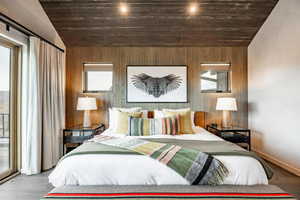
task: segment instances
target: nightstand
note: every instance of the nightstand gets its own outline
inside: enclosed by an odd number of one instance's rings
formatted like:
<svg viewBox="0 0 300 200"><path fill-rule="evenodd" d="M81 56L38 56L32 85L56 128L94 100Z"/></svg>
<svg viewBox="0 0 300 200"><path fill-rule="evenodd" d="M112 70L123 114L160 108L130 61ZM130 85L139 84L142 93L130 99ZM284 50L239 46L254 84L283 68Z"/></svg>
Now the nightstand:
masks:
<svg viewBox="0 0 300 200"><path fill-rule="evenodd" d="M250 152L251 150L251 130L249 129L238 127L223 127L211 125L207 125L207 130L215 134L225 140L234 143L243 144L247 144L247 148Z"/></svg>
<svg viewBox="0 0 300 200"><path fill-rule="evenodd" d="M91 139L93 136L101 134L105 129L105 128L104 124L96 124L98 125L93 125L90 127L83 127L81 126L83 125L66 128L63 131L63 154L67 153L71 150L75 148L77 146L81 144L86 140ZM69 148L68 146L69 144Z"/></svg>

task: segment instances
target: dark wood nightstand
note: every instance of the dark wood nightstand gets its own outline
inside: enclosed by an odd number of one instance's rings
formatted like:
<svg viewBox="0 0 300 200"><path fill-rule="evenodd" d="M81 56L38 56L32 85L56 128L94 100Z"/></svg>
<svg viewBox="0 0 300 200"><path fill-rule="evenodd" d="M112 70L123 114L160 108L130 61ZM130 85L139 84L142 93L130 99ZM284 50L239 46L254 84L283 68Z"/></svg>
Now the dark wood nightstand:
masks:
<svg viewBox="0 0 300 200"><path fill-rule="evenodd" d="M81 144L86 140L91 139L93 136L101 134L105 129L105 128L104 124L96 124L98 125L93 125L90 127L82 127L82 125L66 128L63 131L63 154L67 153L71 150L75 148L77 146ZM68 145L71 145L71 147L68 147Z"/></svg>
<svg viewBox="0 0 300 200"><path fill-rule="evenodd" d="M251 150L251 130L249 129L238 127L224 127L212 125L207 125L207 130L213 133L227 141L234 143L241 144L247 144L247 148L250 152Z"/></svg>

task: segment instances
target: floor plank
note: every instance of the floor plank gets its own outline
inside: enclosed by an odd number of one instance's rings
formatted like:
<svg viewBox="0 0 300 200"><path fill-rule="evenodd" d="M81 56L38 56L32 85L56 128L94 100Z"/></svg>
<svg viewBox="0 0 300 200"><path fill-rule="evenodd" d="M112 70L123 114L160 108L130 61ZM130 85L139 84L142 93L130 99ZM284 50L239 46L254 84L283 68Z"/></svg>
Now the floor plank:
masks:
<svg viewBox="0 0 300 200"><path fill-rule="evenodd" d="M0 199L3 200L39 200L39 199L53 188L51 184L49 183L48 182L48 178L47 178L50 172L49 170L49 172L45 172L41 174L37 175L28 176L24 175L20 175L12 179L1 185L0 186Z"/></svg>
<svg viewBox="0 0 300 200"><path fill-rule="evenodd" d="M271 181L270 180L270 184L276 185L283 189L284 190L292 194L293 194L300 200L300 177L297 176L277 166L270 163L269 163L272 168L274 171L275 172L273 177Z"/></svg>
<svg viewBox="0 0 300 200"><path fill-rule="evenodd" d="M0 199L11 200L37 200L53 188L48 182L47 176L49 175L50 171L37 175L30 176L20 175L5 183L0 186ZM297 198L300 199L300 178L288 172L281 168L274 165L270 164L274 170L274 176L270 182L270 184L277 185L284 190L292 194L296 195Z"/></svg>

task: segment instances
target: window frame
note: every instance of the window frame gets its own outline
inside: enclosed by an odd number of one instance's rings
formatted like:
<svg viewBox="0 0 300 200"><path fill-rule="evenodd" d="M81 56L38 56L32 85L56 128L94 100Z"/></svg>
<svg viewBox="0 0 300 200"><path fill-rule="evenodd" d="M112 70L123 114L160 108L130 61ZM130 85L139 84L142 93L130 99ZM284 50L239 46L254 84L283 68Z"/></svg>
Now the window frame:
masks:
<svg viewBox="0 0 300 200"><path fill-rule="evenodd" d="M231 93L232 91L232 66L231 62L224 62L226 63L218 62L212 62L216 64L208 63L201 63L201 68L199 76L200 78L200 92L203 93ZM202 83L201 85L202 77L202 72L206 72L204 71L209 72L207 71L213 72L211 71L218 72L227 72L227 89L226 91L210 90L202 90Z"/></svg>
<svg viewBox="0 0 300 200"><path fill-rule="evenodd" d="M112 92L113 90L114 74L113 67L113 63L109 62L92 62L94 63L88 62L84 62L82 66L82 92L85 93L103 93ZM88 85L88 72L92 72L90 71L103 72L108 72L106 71L112 72L112 86L110 90L89 90L87 89ZM96 65L103 66L103 69L99 68L99 70L93 69L95 70L86 70L86 65L96 66L98 66Z"/></svg>

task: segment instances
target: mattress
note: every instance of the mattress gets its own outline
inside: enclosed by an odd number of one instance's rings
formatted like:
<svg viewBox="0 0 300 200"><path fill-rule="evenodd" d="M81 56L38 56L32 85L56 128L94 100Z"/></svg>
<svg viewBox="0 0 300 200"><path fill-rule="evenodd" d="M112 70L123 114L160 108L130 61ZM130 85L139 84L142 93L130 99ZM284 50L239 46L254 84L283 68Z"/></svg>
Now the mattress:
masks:
<svg viewBox="0 0 300 200"><path fill-rule="evenodd" d="M58 187L66 185L190 185L184 178L162 163L147 156L141 155L124 155L102 154L91 154L89 155L79 155L68 157L61 161L49 176L49 182L53 184L53 186ZM265 172L259 161L251 157L237 156L214 156L224 164L229 171L229 175L225 179L223 184L236 185L245 185L268 184L268 180ZM216 141L223 140L202 128L198 127L194 127L195 134L189 134L172 136L166 135L144 136L148 138L168 138L184 140L199 140ZM112 130L108 129L102 134L117 137L126 137L125 135L119 134L115 134Z"/></svg>

